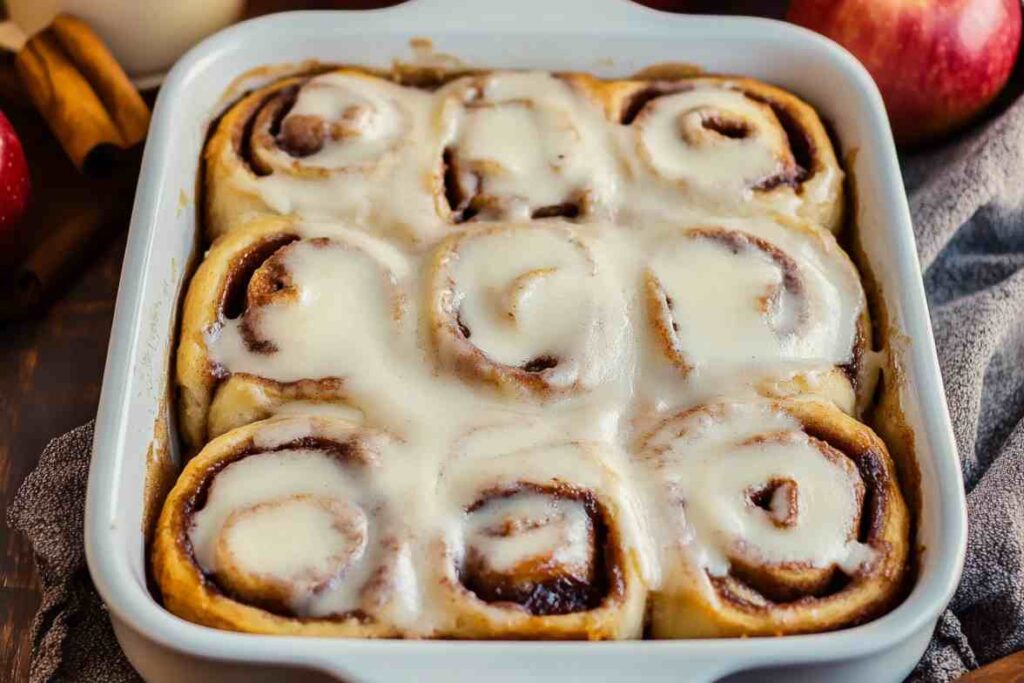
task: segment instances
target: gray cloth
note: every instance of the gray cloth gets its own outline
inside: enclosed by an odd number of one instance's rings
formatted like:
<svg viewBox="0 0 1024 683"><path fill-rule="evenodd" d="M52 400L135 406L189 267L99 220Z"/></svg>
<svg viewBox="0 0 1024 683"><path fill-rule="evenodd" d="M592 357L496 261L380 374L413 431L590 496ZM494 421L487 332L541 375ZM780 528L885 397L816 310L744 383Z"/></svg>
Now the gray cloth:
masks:
<svg viewBox="0 0 1024 683"><path fill-rule="evenodd" d="M948 681L979 665L1024 648L1024 369L1024 97L982 128L944 149L905 160L904 166L946 388L967 486L970 527L965 575L950 607L941 618L930 647L911 679L918 681ZM44 598L35 626L32 680L128 681L134 675L116 644L85 567L82 546L82 519L91 425L54 440L46 450L37 470L26 480L10 512L11 525L27 534L38 555Z"/></svg>
<svg viewBox="0 0 1024 683"><path fill-rule="evenodd" d="M1024 96L987 125L947 149L903 162L944 382L968 494L969 527L967 557L962 581L912 679L924 681L948 681L976 666L1024 649Z"/></svg>
<svg viewBox="0 0 1024 683"><path fill-rule="evenodd" d="M127 683L141 680L123 654L116 640L106 611L91 582L86 565L84 547L84 506L94 424L89 423L51 441L44 450L36 468L22 484L8 512L8 520L11 527L24 533L33 547L42 591L42 602L33 622L32 637L33 656L30 669L30 682L37 683L48 681L69 681Z"/></svg>

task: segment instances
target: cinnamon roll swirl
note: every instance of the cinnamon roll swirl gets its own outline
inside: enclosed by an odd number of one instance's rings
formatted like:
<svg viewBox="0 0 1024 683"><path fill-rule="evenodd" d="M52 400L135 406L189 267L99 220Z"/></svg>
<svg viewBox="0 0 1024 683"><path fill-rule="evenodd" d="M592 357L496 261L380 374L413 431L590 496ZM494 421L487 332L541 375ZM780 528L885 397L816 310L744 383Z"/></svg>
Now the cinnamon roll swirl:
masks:
<svg viewBox="0 0 1024 683"><path fill-rule="evenodd" d="M153 572L168 610L193 622L226 629L256 633L353 637L395 637L404 634L412 577L407 545L380 472L380 448L387 436L342 421L305 418L278 418L242 427L210 442L186 467L167 499L157 526L153 550Z"/></svg>
<svg viewBox="0 0 1024 683"><path fill-rule="evenodd" d="M335 225L306 223L266 216L218 240L196 272L186 296L176 368L182 429L187 445L193 449L235 427L273 415L282 405L296 402L354 404L361 391L386 362L388 345L394 341L406 302L399 283L406 257L368 236Z"/></svg>
<svg viewBox="0 0 1024 683"><path fill-rule="evenodd" d="M601 145L605 123L600 110L576 92L571 83L556 75L536 72L495 72L455 80L439 93L452 104L447 107L452 118L451 131L444 154L445 187L452 221L458 223L471 220L521 220L550 217L574 218L608 214L615 189L613 170Z"/></svg>
<svg viewBox="0 0 1024 683"><path fill-rule="evenodd" d="M206 148L206 231L210 238L225 234L251 214L294 214L306 218L328 220L343 219L352 224L417 240L435 229L443 196L441 172L435 160L441 151L441 120L434 98L427 92L405 87L354 69L340 69L317 75L287 78L246 95L223 116Z"/></svg>
<svg viewBox="0 0 1024 683"><path fill-rule="evenodd" d="M773 635L827 631L867 621L886 611L901 594L909 550L909 516L886 445L868 428L824 401L793 400L780 402L720 403L693 408L669 418L643 441L638 457L652 478L667 542L661 588L652 595L652 635L659 638Z"/></svg>
<svg viewBox="0 0 1024 683"><path fill-rule="evenodd" d="M585 241L568 226L551 220L531 224L504 224L454 235L441 244L431 263L428 311L430 331L435 349L443 364L454 368L468 378L483 381L513 394L549 398L586 390L603 380L618 363L625 318L623 303Z"/></svg>
<svg viewBox="0 0 1024 683"><path fill-rule="evenodd" d="M865 295L855 267L830 233L793 221L782 224L762 219L730 224L689 227L672 231L656 245L645 271L644 295L655 347L679 374L692 379L738 375L759 378L760 389L773 394L815 393L827 397L851 414L865 406L873 388L874 365L867 361L870 354L870 328Z"/></svg>
<svg viewBox="0 0 1024 683"><path fill-rule="evenodd" d="M640 638L646 594L628 511L623 503L617 478L600 459L597 444L555 442L539 444L490 456L467 452L443 470L439 486L447 514L446 533L438 559L441 613L445 615L441 632L448 637L472 638L615 639Z"/></svg>
<svg viewBox="0 0 1024 683"><path fill-rule="evenodd" d="M836 232L843 226L843 175L827 132L812 108L788 92L748 78L702 78L627 84L621 82L611 85L610 107L633 134L624 155L640 184L663 183L681 187L686 197L700 199L717 209L765 210L799 217Z"/></svg>

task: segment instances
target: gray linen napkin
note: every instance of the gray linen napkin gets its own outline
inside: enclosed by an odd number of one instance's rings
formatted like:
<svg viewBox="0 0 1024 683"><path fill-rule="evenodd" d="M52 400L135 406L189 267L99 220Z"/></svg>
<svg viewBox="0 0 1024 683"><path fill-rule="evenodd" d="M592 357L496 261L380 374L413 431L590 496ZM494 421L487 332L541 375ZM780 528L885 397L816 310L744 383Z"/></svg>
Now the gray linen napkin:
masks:
<svg viewBox="0 0 1024 683"><path fill-rule="evenodd" d="M25 479L8 511L9 525L26 535L34 550L42 591L42 602L33 622L32 639L33 655L30 670L30 682L61 681L127 683L141 680L124 655L115 638L105 607L94 589L86 566L84 548L84 517L85 497L94 425L90 422L51 441L43 451L36 469Z"/></svg>
<svg viewBox="0 0 1024 683"><path fill-rule="evenodd" d="M1024 648L1024 100L1022 96L993 121L947 149L904 161L905 181L908 189L942 371L968 495L969 528L967 558L962 581L913 679L924 681L947 681L977 666Z"/></svg>
<svg viewBox="0 0 1024 683"><path fill-rule="evenodd" d="M904 160L905 181L908 188L944 380L966 481L970 529L964 578L949 608L942 616L928 651L911 677L913 681L949 681L975 667L1024 648L1024 101L1022 97L984 126L942 150ZM90 424L53 441L44 452L37 470L28 477L9 512L11 525L27 534L37 554L44 598L34 626L32 680L130 681L136 678L115 641L84 564L82 522L91 430Z"/></svg>

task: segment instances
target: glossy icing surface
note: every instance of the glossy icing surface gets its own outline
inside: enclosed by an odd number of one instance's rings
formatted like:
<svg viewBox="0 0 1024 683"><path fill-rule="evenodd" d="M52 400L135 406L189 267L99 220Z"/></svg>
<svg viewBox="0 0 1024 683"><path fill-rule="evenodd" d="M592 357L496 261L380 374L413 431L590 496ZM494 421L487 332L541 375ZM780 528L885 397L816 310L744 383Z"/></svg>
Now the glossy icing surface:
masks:
<svg viewBox="0 0 1024 683"><path fill-rule="evenodd" d="M659 97L629 125L614 122L570 84L547 74L498 73L454 81L432 94L343 73L318 76L304 86L279 125L283 135L316 121L325 122L301 157L280 148L268 151L267 163L279 169L300 164L313 174L271 173L248 181L275 211L300 215L285 228L295 238L262 264L252 282L276 278L270 292L250 284L244 312L205 331L208 356L223 374L289 383L337 378L345 389L342 404L285 404L278 414L330 416L388 436L377 444L372 487L317 449L291 448L247 456L217 474L189 532L199 566L214 576L226 572L262 586L286 585L286 609L302 617L383 610L409 633L430 634L444 622L434 560L403 565L396 557L445 558L498 591L532 590L554 576L586 584L603 571L606 515L614 511L615 540L638 557L648 586L656 590L680 546L697 570L716 577L738 562L840 568L851 575L872 556L857 539L865 483L845 455L805 433L798 421L762 398L767 388L794 383L809 393L837 376L856 382L845 368L872 360L862 337L866 300L855 268L827 230L786 219L788 194L770 215L743 205L744 197L797 172L786 134L771 108L727 88L701 87ZM723 214L676 187L681 182L736 201L742 208ZM672 415L709 402L722 406L719 414ZM395 608L391 597L367 597L382 589L406 593ZM387 582L369 580L384 565L392 568ZM450 186L447 198L437 196L440 176ZM381 526L401 509L401 524Z"/></svg>

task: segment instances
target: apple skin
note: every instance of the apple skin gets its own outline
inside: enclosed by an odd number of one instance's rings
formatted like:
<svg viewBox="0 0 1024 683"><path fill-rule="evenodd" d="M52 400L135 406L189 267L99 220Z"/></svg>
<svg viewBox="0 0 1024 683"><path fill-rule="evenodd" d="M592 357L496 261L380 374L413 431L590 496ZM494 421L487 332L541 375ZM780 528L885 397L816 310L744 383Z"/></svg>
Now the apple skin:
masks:
<svg viewBox="0 0 1024 683"><path fill-rule="evenodd" d="M968 123L990 104L1006 84L1016 60L1021 40L1021 0L792 0L786 19L828 36L852 52L870 72L882 93L897 142L903 145L915 145L936 139Z"/></svg>
<svg viewBox="0 0 1024 683"><path fill-rule="evenodd" d="M31 192L28 164L20 141L12 125L4 114L0 111L0 246L5 250L10 249L15 241L14 236L17 225L27 209Z"/></svg>

